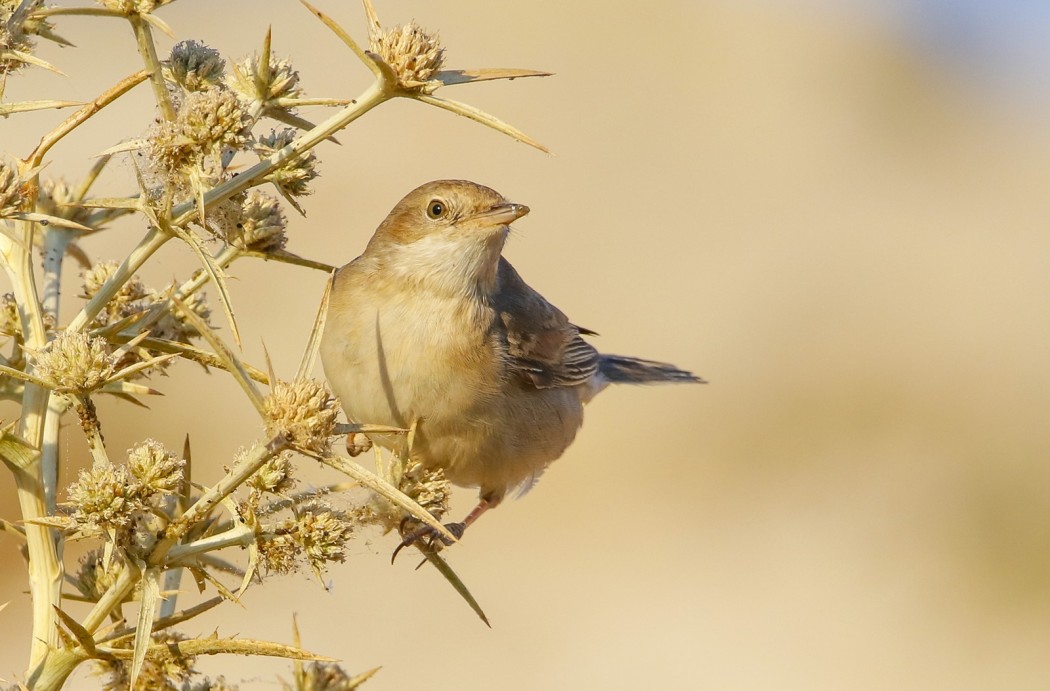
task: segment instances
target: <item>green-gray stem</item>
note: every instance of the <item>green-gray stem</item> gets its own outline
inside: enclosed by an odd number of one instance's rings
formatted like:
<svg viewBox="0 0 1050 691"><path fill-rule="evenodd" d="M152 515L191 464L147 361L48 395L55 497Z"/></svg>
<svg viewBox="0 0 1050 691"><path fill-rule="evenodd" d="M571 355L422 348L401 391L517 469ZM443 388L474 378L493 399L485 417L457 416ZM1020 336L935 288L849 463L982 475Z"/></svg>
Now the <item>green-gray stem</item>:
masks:
<svg viewBox="0 0 1050 691"><path fill-rule="evenodd" d="M72 331L83 330L99 315L104 308L117 294L123 286L152 255L172 237L151 226L136 248L128 255L113 274L103 285L98 292L82 309L69 324L67 329Z"/></svg>
<svg viewBox="0 0 1050 691"><path fill-rule="evenodd" d="M175 120L175 111L169 96L156 50L149 24L138 14L131 14L127 17L131 24L136 37L136 41L139 52L147 69L151 71L150 78L156 102L165 120L170 121Z"/></svg>
<svg viewBox="0 0 1050 691"><path fill-rule="evenodd" d="M21 514L24 521L29 559L29 584L32 595L33 633L29 669L35 668L58 642L53 606L61 603L62 568L50 529L31 521L47 516L46 495L42 462L39 453L30 463L20 466L14 473ZM6 242L1 245L5 256L5 263L19 309L19 314L26 345L34 349L42 349L46 343L43 315L33 269L32 250L35 230L35 223L22 221L17 224L23 239L21 244ZM18 435L36 450L42 447L49 391L33 383L26 383L23 392L21 417L18 428Z"/></svg>

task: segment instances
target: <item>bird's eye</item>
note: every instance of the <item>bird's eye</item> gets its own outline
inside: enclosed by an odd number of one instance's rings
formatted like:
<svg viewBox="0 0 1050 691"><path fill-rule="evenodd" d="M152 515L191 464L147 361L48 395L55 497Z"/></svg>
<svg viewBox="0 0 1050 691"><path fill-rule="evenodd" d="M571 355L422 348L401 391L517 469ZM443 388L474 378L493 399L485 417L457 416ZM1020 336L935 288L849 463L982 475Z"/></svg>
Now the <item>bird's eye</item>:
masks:
<svg viewBox="0 0 1050 691"><path fill-rule="evenodd" d="M432 219L437 219L446 215L447 209L446 205L440 200L435 199L430 201L427 208L427 215Z"/></svg>

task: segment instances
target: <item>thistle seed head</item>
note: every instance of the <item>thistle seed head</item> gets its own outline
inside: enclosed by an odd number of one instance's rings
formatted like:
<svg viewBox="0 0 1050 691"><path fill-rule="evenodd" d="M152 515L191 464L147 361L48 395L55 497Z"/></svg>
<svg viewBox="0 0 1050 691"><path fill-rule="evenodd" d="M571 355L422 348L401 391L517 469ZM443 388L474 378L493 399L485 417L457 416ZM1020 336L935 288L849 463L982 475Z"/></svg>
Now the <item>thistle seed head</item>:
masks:
<svg viewBox="0 0 1050 691"><path fill-rule="evenodd" d="M354 682L354 678L336 663L313 662L304 667L302 677L298 682L297 688L303 691L349 691L360 687Z"/></svg>
<svg viewBox="0 0 1050 691"><path fill-rule="evenodd" d="M147 439L127 451L127 464L131 474L140 486L142 496L146 497L158 494L169 494L177 492L180 488L183 476L184 461L174 453L166 450L160 442L152 439Z"/></svg>
<svg viewBox="0 0 1050 691"><path fill-rule="evenodd" d="M77 481L69 487L68 493L69 501L77 507L71 518L75 525L86 532L106 532L125 527L129 525L135 513L146 508L137 491L131 475L126 466L117 466L108 463L96 462L90 470L82 470Z"/></svg>
<svg viewBox="0 0 1050 691"><path fill-rule="evenodd" d="M110 561L108 568L101 552L97 550L91 550L80 561L80 565L75 578L74 584L83 595L91 601L96 601L115 583L122 567L117 561Z"/></svg>
<svg viewBox="0 0 1050 691"><path fill-rule="evenodd" d="M50 28L50 26L33 19L30 12L26 11L16 16L16 11L21 4L21 0L0 0L0 51L11 50L31 54L35 48L35 44L30 35L36 33L42 28ZM18 70L27 63L12 57L8 59L0 58L0 77ZM33 9L42 4L42 0L34 0L29 9Z"/></svg>
<svg viewBox="0 0 1050 691"><path fill-rule="evenodd" d="M159 5L159 0L99 0L100 3L108 9L118 12L125 15L138 14L146 14L152 12Z"/></svg>
<svg viewBox="0 0 1050 691"><path fill-rule="evenodd" d="M428 469L420 461L410 460L407 464L399 485L401 491L412 498L430 513L439 519L448 511L452 492L452 486L445 476L443 469L439 468Z"/></svg>
<svg viewBox="0 0 1050 691"><path fill-rule="evenodd" d="M195 657L180 654L176 644L187 637L174 631L163 631L151 634L150 646L138 675L135 689L155 689L164 691L189 688L189 680L196 673L194 669ZM130 688L132 663L130 659L111 657L96 662L98 671L105 676L103 691L126 690ZM123 642L117 647L130 648L131 642Z"/></svg>
<svg viewBox="0 0 1050 691"><path fill-rule="evenodd" d="M150 329L151 335L156 338L184 343L188 343L190 339L200 337L200 332L188 321L180 310L175 315L170 311L165 312ZM205 293L194 293L183 298L181 302L207 324L212 312L207 304ZM158 302L164 299L165 294L154 294L153 299Z"/></svg>
<svg viewBox="0 0 1050 691"><path fill-rule="evenodd" d="M77 331L64 331L42 351L36 354L36 366L34 373L56 391L78 393L88 393L100 387L114 371L114 363L107 351L106 341L100 337L92 338L85 333Z"/></svg>
<svg viewBox="0 0 1050 691"><path fill-rule="evenodd" d="M85 225L91 214L91 209L75 205L76 200L74 190L62 179L45 178L41 182L37 202L37 211L55 217L67 219Z"/></svg>
<svg viewBox="0 0 1050 691"><path fill-rule="evenodd" d="M238 148L245 143L250 119L234 96L224 91L214 90L188 96L183 107L179 114L183 134L200 145L203 150L217 151L224 147Z"/></svg>
<svg viewBox="0 0 1050 691"><path fill-rule="evenodd" d="M267 573L284 574L295 572L298 568L297 557L302 550L290 533L286 532L282 532L271 535L260 536L257 541L261 565Z"/></svg>
<svg viewBox="0 0 1050 691"><path fill-rule="evenodd" d="M19 212L24 201L23 182L19 177L16 166L0 158L0 218L9 217Z"/></svg>
<svg viewBox="0 0 1050 691"><path fill-rule="evenodd" d="M234 64L227 80L227 86L244 101L265 103L280 99L294 99L302 96L302 91L299 85L299 75L288 60L278 58L271 53L269 67L269 80L260 86L260 56L250 56Z"/></svg>
<svg viewBox="0 0 1050 691"><path fill-rule="evenodd" d="M291 454L286 452L275 456L266 463L253 475L249 479L247 483L251 489L258 493L266 492L276 494L283 494L290 490L296 482L292 475ZM245 449L239 456L249 453Z"/></svg>
<svg viewBox="0 0 1050 691"><path fill-rule="evenodd" d="M218 87L222 84L225 71L225 62L218 51L194 40L187 40L176 44L172 49L169 59L165 64L165 77L179 86L186 92L204 91Z"/></svg>
<svg viewBox="0 0 1050 691"><path fill-rule="evenodd" d="M339 409L339 403L325 384L311 379L291 382L275 381L268 396L264 400L264 409L266 416L266 433L271 436L284 435L295 446L309 451L322 452L328 449L330 438L333 434Z"/></svg>
<svg viewBox="0 0 1050 691"><path fill-rule="evenodd" d="M354 522L344 513L331 508L319 501L315 501L301 507L296 519L294 533L311 567L319 575L328 562L345 562L345 545L352 535Z"/></svg>
<svg viewBox="0 0 1050 691"><path fill-rule="evenodd" d="M154 126L148 137L150 156L163 171L173 172L191 168L204 170L205 159L220 157L225 149L240 149L247 140L250 118L236 97L226 90L212 89L189 93L181 103L175 120L171 122L165 121Z"/></svg>
<svg viewBox="0 0 1050 691"><path fill-rule="evenodd" d="M403 469L399 478L395 476L396 483L399 490L414 500L436 518L440 520L449 510L452 492L452 486L445 476L444 471L440 468L429 469L417 460L404 461ZM400 527L406 515L401 509L390 502L377 496L372 503L373 520L388 532ZM420 523L411 517L412 526L405 531L409 532Z"/></svg>
<svg viewBox="0 0 1050 691"><path fill-rule="evenodd" d="M418 89L433 79L435 74L443 67L445 52L436 34L432 34L413 22L405 25L396 26L389 30L371 34L369 38L371 50L382 58L395 72L400 86L407 89Z"/></svg>
<svg viewBox="0 0 1050 691"><path fill-rule="evenodd" d="M285 230L287 221L279 202L274 198L254 189L248 192L241 208L241 217L227 240L231 244L243 249L264 252L283 249L287 241Z"/></svg>
<svg viewBox="0 0 1050 691"><path fill-rule="evenodd" d="M312 194L307 184L320 175L316 169L317 157L311 150L289 160L266 176L267 180L275 184L285 194L292 197L298 197ZM266 158L294 141L297 135L296 131L289 127L279 132L273 131L268 135L258 138L255 149L261 158Z"/></svg>
<svg viewBox="0 0 1050 691"><path fill-rule="evenodd" d="M134 276L125 283L114 297L106 304L104 309L95 320L101 325L106 325L118 321L141 311L144 307L143 302L151 293L137 276ZM84 297L90 299L96 295L118 268L118 263L114 261L98 262L84 272L82 276Z"/></svg>
<svg viewBox="0 0 1050 691"><path fill-rule="evenodd" d="M12 293L6 293L0 296L0 334L8 336L17 337L21 337L21 324L18 312L17 303Z"/></svg>

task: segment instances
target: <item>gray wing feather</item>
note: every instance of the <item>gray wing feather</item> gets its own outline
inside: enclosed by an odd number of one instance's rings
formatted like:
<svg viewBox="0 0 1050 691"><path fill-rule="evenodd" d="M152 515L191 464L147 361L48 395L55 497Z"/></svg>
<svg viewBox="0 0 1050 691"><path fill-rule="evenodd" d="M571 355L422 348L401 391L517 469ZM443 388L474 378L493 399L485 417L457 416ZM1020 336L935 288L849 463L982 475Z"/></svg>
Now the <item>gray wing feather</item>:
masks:
<svg viewBox="0 0 1050 691"><path fill-rule="evenodd" d="M565 315L525 283L509 263L501 258L497 276L498 286L493 304L496 314L494 328L505 345L509 366L513 373L537 388L571 387L587 383L598 371L599 355L595 348L581 338L581 329L572 324Z"/></svg>

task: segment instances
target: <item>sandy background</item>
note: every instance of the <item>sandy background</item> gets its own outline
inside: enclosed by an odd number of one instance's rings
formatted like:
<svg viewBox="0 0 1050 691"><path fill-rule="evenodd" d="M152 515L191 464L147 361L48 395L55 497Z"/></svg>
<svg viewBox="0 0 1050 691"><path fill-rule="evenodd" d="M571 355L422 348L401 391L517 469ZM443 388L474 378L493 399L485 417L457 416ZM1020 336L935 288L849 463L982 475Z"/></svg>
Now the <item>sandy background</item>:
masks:
<svg viewBox="0 0 1050 691"><path fill-rule="evenodd" d="M391 537L355 541L348 564L331 570L332 593L305 576L275 579L185 630L291 641L291 615L297 612L306 647L343 659L352 671L384 666L368 689L1044 689L1050 670L1050 375L1046 310L1050 161L1044 104L1026 89L1033 57L999 54L962 29L974 3L921 2L930 14L844 3L833 13L816 2L528 2L380 2L380 17L390 24L413 18L442 34L451 67L510 66L553 70L555 78L460 87L445 93L505 117L556 151L551 158L448 113L405 102L383 105L320 151L323 176L290 230L292 252L340 262L354 258L388 209L416 184L440 177L472 178L532 207L505 252L529 281L578 322L600 332L601 349L672 361L712 380L706 387L610 390L593 403L580 438L531 494L482 520L450 557L494 622L487 630L437 575L407 559L390 567ZM367 72L295 2L181 0L160 12L182 38L198 38L233 58L255 50L272 22L275 50L294 59L309 95L353 97L367 86ZM183 363L148 413L108 401L101 408L108 439L117 450L150 435L176 448L191 433L197 480L215 480L235 449L259 434L257 420L232 381ZM234 295L250 361L260 362L264 340L279 372L293 374L325 278L307 270L247 263L235 267ZM67 17L57 27L81 49L43 50L70 78L31 73L10 83L6 98L88 98L138 67L130 31L116 22ZM146 128L150 94L142 87L56 149L49 173L78 177L93 154ZM28 647L28 602L13 542L1 538L0 555L8 565L0 594L0 677L20 674ZM275 674L291 677L285 662L234 658L201 665L249 688L276 689ZM0 149L21 156L64 112L0 120ZM120 257L144 230L136 220L85 244L92 257ZM172 244L143 273L159 285L193 270L190 252ZM72 482L86 458L79 429L69 426L63 482ZM323 6L361 39L364 15L356 3L326 2ZM1011 47L1050 27L1041 16L1003 28ZM124 194L134 186L129 168L114 165L99 191ZM15 516L14 490L6 475L0 483L3 516ZM458 495L456 514L471 508L473 493ZM81 673L72 687L92 689L98 682Z"/></svg>

